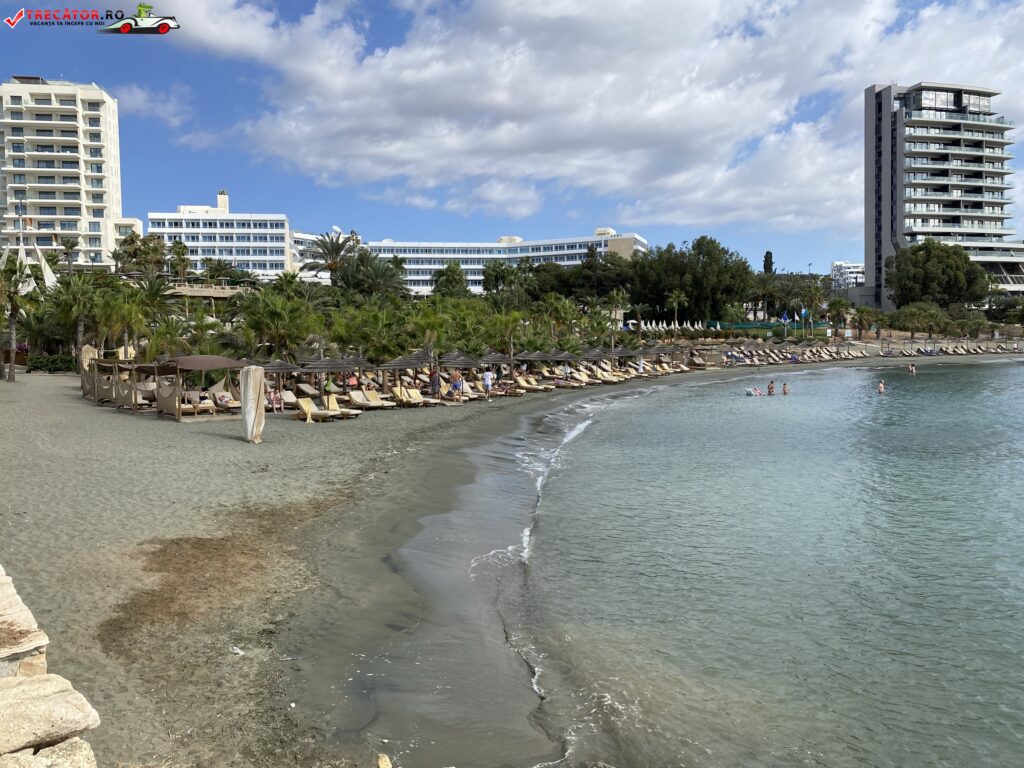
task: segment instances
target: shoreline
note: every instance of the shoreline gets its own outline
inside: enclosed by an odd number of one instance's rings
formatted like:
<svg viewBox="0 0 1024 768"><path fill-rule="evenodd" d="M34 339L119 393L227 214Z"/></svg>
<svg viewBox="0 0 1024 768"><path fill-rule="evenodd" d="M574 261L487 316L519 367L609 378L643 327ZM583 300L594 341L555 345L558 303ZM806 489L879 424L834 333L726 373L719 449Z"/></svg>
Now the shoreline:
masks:
<svg viewBox="0 0 1024 768"><path fill-rule="evenodd" d="M102 714L103 726L89 738L101 762L145 765L174 756L173 765L253 765L292 760L305 765L369 765L380 745L349 743L346 755L323 741L320 725L294 716L287 682L302 678L284 644L302 632L293 617L296 600L317 600L318 560L329 546L320 535L325 527L346 525L345 551L356 553L343 599L374 618L417 608L417 599L382 608L373 602L403 581L403 565L391 555L419 531L424 513L403 507L381 517L361 515L352 500L378 495L381 488L401 486L401 468L430 459L432 448L471 450L468 433L493 441L507 433L493 428L555 411L587 398L654 386L699 385L744 378L777 378L805 370L844 367L879 369L1019 361L1015 354L962 357L882 358L709 371L512 401L362 418L348 424L314 426L268 418L266 448L250 449L240 440L238 423L195 424L183 430L172 422L127 416L80 400L76 378L28 374L15 387L0 386L5 421L14 493L0 515L4 539L0 555L35 609L40 624L58 638L50 652ZM400 624L376 627L369 642L407 625L415 610Z"/></svg>

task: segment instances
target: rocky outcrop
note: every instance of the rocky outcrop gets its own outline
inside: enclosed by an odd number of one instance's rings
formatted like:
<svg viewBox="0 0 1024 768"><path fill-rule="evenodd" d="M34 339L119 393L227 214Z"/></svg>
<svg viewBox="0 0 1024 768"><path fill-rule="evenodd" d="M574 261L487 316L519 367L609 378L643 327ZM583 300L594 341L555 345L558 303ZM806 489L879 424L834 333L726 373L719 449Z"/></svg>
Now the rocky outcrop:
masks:
<svg viewBox="0 0 1024 768"><path fill-rule="evenodd" d="M37 625L31 613L21 600L15 589L11 579L0 566L0 677L28 676L46 673L45 649L49 641L46 635Z"/></svg>
<svg viewBox="0 0 1024 768"><path fill-rule="evenodd" d="M99 716L85 698L64 678L47 672L46 650L49 640L15 590L12 581L0 566L0 768L95 768L96 763L91 748L79 735L100 725Z"/></svg>

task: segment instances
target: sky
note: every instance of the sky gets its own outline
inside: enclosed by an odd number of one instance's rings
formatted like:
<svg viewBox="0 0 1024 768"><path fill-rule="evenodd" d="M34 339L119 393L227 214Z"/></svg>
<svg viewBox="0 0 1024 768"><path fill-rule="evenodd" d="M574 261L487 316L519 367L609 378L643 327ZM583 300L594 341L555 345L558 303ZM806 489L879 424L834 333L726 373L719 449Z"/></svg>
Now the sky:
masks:
<svg viewBox="0 0 1024 768"><path fill-rule="evenodd" d="M0 24L0 44L7 73L98 83L119 99L123 214L140 218L184 204L213 204L218 188L228 188L235 212L287 213L293 229L317 234L336 226L368 239L490 241L512 233L528 239L588 235L598 226L639 233L655 246L710 235L760 268L764 251L773 250L777 269L826 272L831 260L863 261L863 92L872 83L952 82L1000 89L993 108L1024 121L1024 4L1012 2L927 2L803 0L391 0L150 0L154 15L175 15L181 27L163 36L103 35L92 29ZM66 3L35 2L27 8L66 8ZM0 15L14 14L23 6L7 3Z"/></svg>

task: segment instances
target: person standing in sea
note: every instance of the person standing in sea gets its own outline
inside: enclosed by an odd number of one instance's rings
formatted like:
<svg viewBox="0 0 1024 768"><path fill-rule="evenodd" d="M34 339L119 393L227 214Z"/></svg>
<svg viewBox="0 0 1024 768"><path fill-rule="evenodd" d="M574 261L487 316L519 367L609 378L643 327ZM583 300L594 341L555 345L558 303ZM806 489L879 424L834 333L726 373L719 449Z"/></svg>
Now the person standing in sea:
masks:
<svg viewBox="0 0 1024 768"><path fill-rule="evenodd" d="M880 379L879 384L878 382L877 388L878 392L880 395L885 393L885 384L884 379Z"/></svg>
<svg viewBox="0 0 1024 768"><path fill-rule="evenodd" d="M775 393L775 385L773 380L769 382L767 389L767 395L772 397Z"/></svg>
<svg viewBox="0 0 1024 768"><path fill-rule="evenodd" d="M782 395L785 396L790 394L790 389L789 391L788 383L784 382L782 386Z"/></svg>

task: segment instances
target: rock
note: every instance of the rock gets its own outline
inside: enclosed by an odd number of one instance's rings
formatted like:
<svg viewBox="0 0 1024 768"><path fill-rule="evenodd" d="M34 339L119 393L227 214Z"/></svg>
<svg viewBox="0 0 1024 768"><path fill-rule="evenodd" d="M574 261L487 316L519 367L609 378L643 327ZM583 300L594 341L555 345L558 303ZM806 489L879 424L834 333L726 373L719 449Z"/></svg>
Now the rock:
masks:
<svg viewBox="0 0 1024 768"><path fill-rule="evenodd" d="M88 743L76 737L50 748L44 749L34 755L31 750L22 751L15 754L0 756L0 768L96 768L96 763L94 755Z"/></svg>
<svg viewBox="0 0 1024 768"><path fill-rule="evenodd" d="M31 674L38 674L40 663L45 672L45 660L35 660L22 670L22 664L25 658L44 648L49 643L46 634L40 629L31 613L21 600L14 587L11 578L3 574L0 568L0 676L10 676L24 673Z"/></svg>
<svg viewBox="0 0 1024 768"><path fill-rule="evenodd" d="M98 726L100 722L98 714L81 694L74 690L68 681L58 675L47 674L28 677L0 678L0 739L0 754L61 742Z"/></svg>
<svg viewBox="0 0 1024 768"><path fill-rule="evenodd" d="M380 752L377 757L377 768L392 768L392 764L388 756Z"/></svg>

